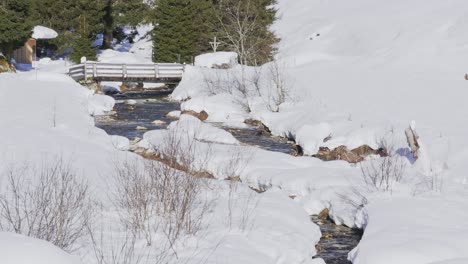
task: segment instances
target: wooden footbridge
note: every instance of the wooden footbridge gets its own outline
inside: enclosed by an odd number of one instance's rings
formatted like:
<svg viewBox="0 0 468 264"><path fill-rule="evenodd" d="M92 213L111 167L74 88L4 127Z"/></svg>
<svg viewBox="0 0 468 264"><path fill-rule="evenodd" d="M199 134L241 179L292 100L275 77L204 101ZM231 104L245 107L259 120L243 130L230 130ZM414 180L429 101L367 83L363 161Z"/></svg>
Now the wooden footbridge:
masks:
<svg viewBox="0 0 468 264"><path fill-rule="evenodd" d="M182 78L185 69L185 65L181 64L171 63L143 64L119 64L111 63L89 62L69 67L69 75L76 81L98 81L96 82L104 81L127 82L141 82L162 83L171 84L180 82Z"/></svg>

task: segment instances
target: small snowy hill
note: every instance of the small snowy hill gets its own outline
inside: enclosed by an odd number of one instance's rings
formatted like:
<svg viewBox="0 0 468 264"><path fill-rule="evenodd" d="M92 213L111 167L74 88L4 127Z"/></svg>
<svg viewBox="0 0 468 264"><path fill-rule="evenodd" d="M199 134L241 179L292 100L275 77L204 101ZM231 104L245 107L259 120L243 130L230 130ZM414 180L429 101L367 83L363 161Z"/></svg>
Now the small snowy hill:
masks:
<svg viewBox="0 0 468 264"><path fill-rule="evenodd" d="M466 138L468 115L468 83L463 76L468 70L468 2L461 0L440 1L436 0L392 0L363 0L349 1L331 0L327 1L313 0L298 0L294 1L280 0L278 5L280 19L273 28L281 38L279 57L287 61L288 74L294 81L294 88L301 98L307 97L312 104L302 112L306 115L318 111L314 107L318 104L324 105L322 111L330 115L348 116L357 125L365 126L372 125L394 127L406 126L411 120L415 120L424 140L431 141L446 135L452 144L451 152L463 152L468 146Z"/></svg>
<svg viewBox="0 0 468 264"><path fill-rule="evenodd" d="M410 198L399 201L394 197L370 207L366 219L368 225L362 242L349 258L356 264L411 263L468 263L467 256L458 246L467 244L466 235L455 222L468 220L468 214L457 215L451 224L443 224L438 217L452 215L466 210L466 161L468 157L468 82L463 79L468 70L468 2L463 0L356 0L352 1L330 0L279 0L278 6L280 19L273 28L281 38L278 57L286 62L287 76L294 81L295 96L304 104L296 104L294 112L298 117L292 118L285 113L275 124L299 130L304 124L330 123L332 134L337 135L349 129L357 131L361 127L380 127L402 137L403 130L412 120L416 121L426 157L415 163L413 167L424 167L429 174L440 173L444 175L442 196L420 201ZM442 171L437 172L432 169L438 166ZM358 131L357 136L363 138L364 134Z"/></svg>
<svg viewBox="0 0 468 264"><path fill-rule="evenodd" d="M77 264L81 263L77 257L73 257L52 244L48 242L24 236L12 233L0 232L0 262L3 264L27 264L31 263L40 264Z"/></svg>
<svg viewBox="0 0 468 264"><path fill-rule="evenodd" d="M293 69L291 73L297 81L295 88L308 93L313 98L324 100L332 108L380 119L386 119L391 112L392 119L416 119L432 126L445 127L454 122L448 122L447 115L453 120L465 120L468 106L464 103L468 95L468 83L462 78L468 69L466 58L468 51L468 2L461 0L440 1L436 0L392 0L363 0L349 1L331 0L327 1L311 0L299 0L293 1L279 0L280 21L275 25L275 29L282 39L280 47L280 57L285 58Z"/></svg>

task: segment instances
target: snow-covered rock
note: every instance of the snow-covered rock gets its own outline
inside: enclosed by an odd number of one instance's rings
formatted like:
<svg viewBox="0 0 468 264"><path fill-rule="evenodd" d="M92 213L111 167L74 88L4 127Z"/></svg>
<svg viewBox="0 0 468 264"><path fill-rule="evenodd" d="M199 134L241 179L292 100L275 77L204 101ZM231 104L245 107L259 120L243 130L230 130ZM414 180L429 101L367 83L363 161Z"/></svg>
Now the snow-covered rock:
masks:
<svg viewBox="0 0 468 264"><path fill-rule="evenodd" d="M130 145L130 140L127 138L120 136L111 136L112 144L115 148L119 150L124 151L128 150Z"/></svg>
<svg viewBox="0 0 468 264"><path fill-rule="evenodd" d="M238 57L237 53L233 52L218 52L214 53L209 53L200 55L195 57L195 66L200 67L205 67L209 68L218 67L222 67L226 66L230 68L237 64Z"/></svg>
<svg viewBox="0 0 468 264"><path fill-rule="evenodd" d="M104 115L112 110L115 104L115 99L109 96L96 94L94 94L90 96L88 103L88 105L89 113L94 116L100 115Z"/></svg>

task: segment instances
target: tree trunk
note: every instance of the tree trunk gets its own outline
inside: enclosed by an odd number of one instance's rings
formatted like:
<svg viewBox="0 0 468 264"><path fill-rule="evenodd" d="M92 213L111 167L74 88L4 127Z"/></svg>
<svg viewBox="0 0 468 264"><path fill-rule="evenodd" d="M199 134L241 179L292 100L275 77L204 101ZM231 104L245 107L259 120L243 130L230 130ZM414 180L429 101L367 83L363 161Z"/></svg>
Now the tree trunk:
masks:
<svg viewBox="0 0 468 264"><path fill-rule="evenodd" d="M102 45L102 49L112 49L113 37L114 22L113 15L113 1L111 0L107 0L106 6L104 9L105 14L103 19L104 23L103 41Z"/></svg>
<svg viewBox="0 0 468 264"><path fill-rule="evenodd" d="M112 30L106 29L105 29L103 34L103 38L102 49L112 49L113 38L113 34Z"/></svg>
<svg viewBox="0 0 468 264"><path fill-rule="evenodd" d="M405 134L407 139L408 144L410 148L414 158L414 160L417 160L419 157L419 149L420 147L418 141L419 136L417 135L416 130L415 132L411 126L405 130Z"/></svg>

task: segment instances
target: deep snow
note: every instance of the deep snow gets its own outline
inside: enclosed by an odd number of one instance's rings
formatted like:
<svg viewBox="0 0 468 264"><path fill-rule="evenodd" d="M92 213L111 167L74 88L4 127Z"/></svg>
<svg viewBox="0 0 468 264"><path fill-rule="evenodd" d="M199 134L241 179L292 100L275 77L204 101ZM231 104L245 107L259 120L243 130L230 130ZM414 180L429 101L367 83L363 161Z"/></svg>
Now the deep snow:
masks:
<svg viewBox="0 0 468 264"><path fill-rule="evenodd" d="M356 264L459 264L468 262L467 244L468 230L464 225L468 218L466 161L468 157L468 109L464 59L468 49L467 1L411 0L359 0L348 2L337 0L278 0L279 19L273 27L281 39L279 46L278 63L256 68L233 65L231 70L208 69L212 62L228 62L229 56L217 58L213 54L198 58L202 67L188 67L183 80L171 96L175 100L187 100L182 105L182 110L206 111L209 115L208 122L220 122L232 126L242 126L244 119L252 118L260 120L270 128L273 134L293 138L304 148L305 154L314 154L319 147L336 147L342 144L352 148L365 144L378 148L381 137L392 143L406 168L403 181L392 184L392 192L370 187L363 180L360 165L351 165L341 161L325 162L309 157L294 157L241 145L228 133L184 115L166 131L149 131L140 145L145 147L158 146L169 132L192 135L200 152L210 151L211 158L206 165L208 170L220 179L217 189L220 193L210 218L211 222L205 236L187 240L179 253L197 264L194 252L202 252L200 256L211 255L207 263L323 263L310 257L316 252L312 245L321 237L317 227L308 220L307 214L316 214L328 207L332 218L339 224L365 228L363 240L348 258ZM34 73L8 74L0 76L0 124L1 158L8 163L26 160L38 162L44 157L64 153L76 163L97 190L104 190L107 186L102 176L112 172L108 157L127 159L127 140L109 136L95 127L90 114L99 114L113 106L112 99L93 95L61 74L65 68L57 63L42 66L36 82ZM239 172L242 185L235 191L240 203L252 195L260 200L254 217L255 227L247 232L229 229L220 220L227 212L229 185L221 180L226 176L221 169L240 153L248 163ZM117 62L122 58L126 61L149 62L150 40L142 38L134 46L123 45L115 51L105 51L99 56L101 61ZM403 130L413 124L420 137L421 155L416 162L410 156ZM279 104L272 88L278 79L288 90L286 101ZM247 94L242 94L235 85L246 79ZM247 189L245 184L267 192L259 196ZM84 253L86 263L94 261L89 251ZM272 76L274 69L279 69L281 76ZM97 191L97 196L104 199L104 194ZM380 158L370 157L376 163Z"/></svg>
<svg viewBox="0 0 468 264"><path fill-rule="evenodd" d="M102 212L96 212L95 219L112 230L104 230L104 254L110 257L112 251L121 246L123 238L122 223L117 217L120 212L115 209L112 197L114 182L115 167L125 162L132 161L138 164L142 162L143 158L125 151L128 147L128 140L107 135L104 131L95 127L92 115L101 114L112 109L114 102L113 98L94 94L65 75L66 69L64 61L44 61L37 72L21 72L17 74L1 74L0 79L0 96L3 102L0 106L0 160L0 181L4 182L10 168L26 165L33 168L53 162L58 158L71 165L72 169L89 183L91 195L95 201L100 203ZM221 259L225 263L280 264L293 263L314 263L311 258L315 253L314 244L320 239L320 232L317 226L310 222L307 213L289 199L286 194L273 192L260 195L245 186L214 180L202 193L211 203L210 211L203 220L203 229L195 236L184 237L174 248L178 254L178 258L168 259L169 263L218 263ZM188 135L211 141L237 145L238 141L227 132L203 123L191 116L185 116L180 119L188 129ZM32 251L44 253L43 258L54 261L56 253L41 250L40 242L26 246L17 245L16 251L12 251L8 264L23 264L25 256L13 252L26 252L30 246ZM83 263L98 263L88 239L80 239L79 251L73 252L77 261ZM157 232L154 237L159 237L155 247L148 247L142 238L137 241L135 252L145 258L157 252L157 246L166 244L163 234ZM10 239L6 236L0 236L0 243L9 243ZM27 176L34 175L33 169ZM232 204L229 208L225 204Z"/></svg>
<svg viewBox="0 0 468 264"><path fill-rule="evenodd" d="M259 87L254 84L258 70L250 67L236 66L228 71L189 67L181 83L171 96L176 100L190 99L182 104L184 110L205 111L211 116L207 120L235 124L249 118L258 119L268 126L274 134L294 138L304 149L305 154L315 154L320 146L332 148L342 145L352 148L365 144L376 148L383 138L392 145L406 167L404 181L393 185L391 193L371 188L364 183L360 167L338 162L323 162L309 158L294 158L257 150L242 176L243 181L257 188L280 189L293 196L310 213L317 213L325 207L331 208L331 216L337 223L366 228L362 242L348 257L355 263L363 264L390 263L396 259L398 263L418 264L463 262L468 256L461 247L468 245L466 239L468 232L459 224L468 219L465 213L467 189L466 161L468 157L467 122L467 84L463 77L465 73L465 56L468 51L466 1L456 0L447 1L361 0L349 2L338 1L300 0L295 1L279 0L279 19L273 27L281 39L277 57L283 83L288 87L288 98L276 109L272 109L268 92L272 85L270 71L273 64L262 66ZM420 158L415 162L409 153L404 131L411 123L420 136ZM247 96L225 88L247 78ZM227 152L224 148L215 153ZM219 83L217 91L212 88Z"/></svg>

